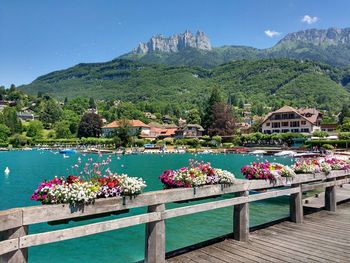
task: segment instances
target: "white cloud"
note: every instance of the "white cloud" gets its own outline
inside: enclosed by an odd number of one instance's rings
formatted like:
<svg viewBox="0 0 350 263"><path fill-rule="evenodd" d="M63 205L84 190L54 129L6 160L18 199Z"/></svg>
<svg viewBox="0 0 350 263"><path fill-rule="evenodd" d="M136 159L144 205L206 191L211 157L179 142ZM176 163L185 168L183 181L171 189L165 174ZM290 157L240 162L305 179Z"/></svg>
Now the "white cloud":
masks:
<svg viewBox="0 0 350 263"><path fill-rule="evenodd" d="M271 38L277 36L281 34L282 33L273 30L267 29L269 30L265 30L264 32L267 36Z"/></svg>
<svg viewBox="0 0 350 263"><path fill-rule="evenodd" d="M314 17L307 15L305 15L302 19L301 21L306 23L308 24L312 24L318 21L319 19L318 17L314 16Z"/></svg>

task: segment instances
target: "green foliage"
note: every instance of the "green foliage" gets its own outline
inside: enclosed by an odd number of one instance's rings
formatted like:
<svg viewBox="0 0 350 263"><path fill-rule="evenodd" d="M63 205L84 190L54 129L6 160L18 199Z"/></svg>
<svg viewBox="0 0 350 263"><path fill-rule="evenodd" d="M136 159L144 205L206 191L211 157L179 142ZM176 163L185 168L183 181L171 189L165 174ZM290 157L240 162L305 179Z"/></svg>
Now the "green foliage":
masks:
<svg viewBox="0 0 350 263"><path fill-rule="evenodd" d="M191 109L188 113L186 120L188 124L200 124L201 122L201 118L200 113L198 109L194 108L195 109Z"/></svg>
<svg viewBox="0 0 350 263"><path fill-rule="evenodd" d="M28 143L29 142L27 137L23 135L19 134L16 134L14 135L9 138L9 142L13 147L18 148L22 147L27 145Z"/></svg>
<svg viewBox="0 0 350 263"><path fill-rule="evenodd" d="M334 148L334 146L330 144L324 144L321 146L327 150L333 150Z"/></svg>
<svg viewBox="0 0 350 263"><path fill-rule="evenodd" d="M339 140L350 140L350 132L339 132L338 135Z"/></svg>
<svg viewBox="0 0 350 263"><path fill-rule="evenodd" d="M61 139L66 139L72 137L72 134L70 129L71 123L69 121L65 120L64 121L60 121L56 123L54 128L55 132L56 138Z"/></svg>
<svg viewBox="0 0 350 263"><path fill-rule="evenodd" d="M50 98L42 101L40 107L41 107L39 115L41 121L42 121L45 128L51 128L55 122L56 122L60 119L62 112L62 110L56 101Z"/></svg>
<svg viewBox="0 0 350 263"><path fill-rule="evenodd" d="M345 148L350 146L350 140L310 140L305 143L306 146L310 147L317 146L319 147L325 144L329 144L335 147L340 148Z"/></svg>
<svg viewBox="0 0 350 263"><path fill-rule="evenodd" d="M11 134L20 133L22 132L22 124L17 115L16 109L11 107L7 107L3 110L1 118L4 124L11 130Z"/></svg>
<svg viewBox="0 0 350 263"><path fill-rule="evenodd" d="M349 103L350 99L349 93L341 84L344 77L342 70L311 61L299 61L287 59L268 59L249 61L236 61L218 66L209 70L196 67L176 67L160 65L150 65L118 59L105 63L81 64L66 70L58 71L40 77L29 85L22 86L21 89L35 95L39 91L48 93L53 96L62 100L66 97L72 98L77 96L92 97L96 99L131 101L136 108L136 110L129 105L121 105L120 109L114 111L112 115L108 114L109 108L102 109L103 116L110 120L116 119L116 116L122 116L126 118L141 118L142 113L135 110L178 116L184 116L184 110L189 110L195 107L204 112L206 103L210 95L211 87L218 85L222 89L226 102L228 95L234 96L235 104L252 103L254 112L260 114L263 110L260 105L269 106L275 108L285 104L297 107L316 107L321 110L328 109L334 112L339 111L344 103ZM79 99L69 100L65 108L70 109L81 115L89 106L89 100L80 98ZM114 107L112 101L110 108Z"/></svg>
<svg viewBox="0 0 350 263"><path fill-rule="evenodd" d="M313 136L321 138L325 138L325 137L329 136L327 132L323 131L315 131L314 133L313 131Z"/></svg>
<svg viewBox="0 0 350 263"><path fill-rule="evenodd" d="M27 133L25 134L29 137L38 138L42 138L43 136L43 130L44 128L42 122L38 120L32 120L34 121L30 121L27 128Z"/></svg>
<svg viewBox="0 0 350 263"><path fill-rule="evenodd" d="M4 124L0 124L0 141L3 142L7 141L9 136L11 135L11 130Z"/></svg>

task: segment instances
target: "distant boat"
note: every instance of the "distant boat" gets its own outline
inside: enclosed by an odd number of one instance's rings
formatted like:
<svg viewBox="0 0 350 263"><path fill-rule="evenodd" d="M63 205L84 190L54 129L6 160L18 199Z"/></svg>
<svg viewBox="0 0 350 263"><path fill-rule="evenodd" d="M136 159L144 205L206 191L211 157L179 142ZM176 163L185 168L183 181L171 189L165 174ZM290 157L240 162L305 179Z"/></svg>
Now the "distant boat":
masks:
<svg viewBox="0 0 350 263"><path fill-rule="evenodd" d="M7 166L4 171L5 174L9 174L10 172L10 170Z"/></svg>
<svg viewBox="0 0 350 263"><path fill-rule="evenodd" d="M60 150L59 153L62 154L74 154L77 152L75 150L71 149L62 149L64 150Z"/></svg>
<svg viewBox="0 0 350 263"><path fill-rule="evenodd" d="M249 152L249 154L256 155L262 155L267 154L267 152L263 150L257 150Z"/></svg>
<svg viewBox="0 0 350 263"><path fill-rule="evenodd" d="M293 156L297 153L296 152L292 151L285 150L287 151L282 151L274 154L274 156Z"/></svg>

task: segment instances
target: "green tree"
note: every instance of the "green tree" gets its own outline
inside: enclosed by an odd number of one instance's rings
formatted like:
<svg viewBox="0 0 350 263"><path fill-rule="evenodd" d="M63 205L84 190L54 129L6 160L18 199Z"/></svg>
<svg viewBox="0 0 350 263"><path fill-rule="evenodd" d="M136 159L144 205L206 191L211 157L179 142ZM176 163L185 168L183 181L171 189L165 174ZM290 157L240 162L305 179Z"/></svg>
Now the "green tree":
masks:
<svg viewBox="0 0 350 263"><path fill-rule="evenodd" d="M41 138L43 137L43 127L44 129L42 122L38 120L32 120L34 121L30 121L27 128L27 133L26 133L28 137Z"/></svg>
<svg viewBox="0 0 350 263"><path fill-rule="evenodd" d="M20 120L17 116L17 113L15 108L10 107L6 107L3 111L2 116L3 121L6 126L11 129L11 134L20 133L22 132L22 124Z"/></svg>
<svg viewBox="0 0 350 263"><path fill-rule="evenodd" d="M65 121L60 121L56 123L54 128L56 136L56 138L61 139L69 138L73 136L72 135L70 128L71 123L69 121L63 120Z"/></svg>
<svg viewBox="0 0 350 263"><path fill-rule="evenodd" d="M55 122L57 122L60 118L62 113L62 109L60 107L57 102L50 98L46 100L43 100L41 106L41 110L39 114L40 120L42 121L45 128L51 128Z"/></svg>
<svg viewBox="0 0 350 263"><path fill-rule="evenodd" d="M342 125L343 123L345 119L345 118L349 118L350 116L350 108L348 104L343 104L342 109L339 116L339 121Z"/></svg>
<svg viewBox="0 0 350 263"><path fill-rule="evenodd" d="M84 114L79 124L78 129L78 134L77 134L79 138L84 137L100 137L100 136L102 132L102 121L100 116L96 114L92 113L87 113L85 114Z"/></svg>
<svg viewBox="0 0 350 263"><path fill-rule="evenodd" d="M222 101L222 99L220 91L218 87L214 87L212 90L211 95L208 101L207 102L202 121L202 124L203 128L207 130L212 124L214 121L214 107L217 103L221 103Z"/></svg>
<svg viewBox="0 0 350 263"><path fill-rule="evenodd" d="M90 96L89 103L89 108L92 109L96 109L96 105L94 99L91 97Z"/></svg>
<svg viewBox="0 0 350 263"><path fill-rule="evenodd" d="M65 109L68 109L73 111L80 116L81 116L86 112L89 107L89 101L85 98L81 97L77 97L73 99L72 99L65 105Z"/></svg>
<svg viewBox="0 0 350 263"><path fill-rule="evenodd" d="M313 131L313 136L321 138L324 138L328 136L328 133L324 131L315 131L314 133Z"/></svg>
<svg viewBox="0 0 350 263"><path fill-rule="evenodd" d="M13 147L17 148L22 147L28 144L28 140L26 136L20 134L17 134L13 135L13 136L9 138L9 142Z"/></svg>
<svg viewBox="0 0 350 263"><path fill-rule="evenodd" d="M198 109L194 108L195 109L191 109L188 113L187 118L187 123L192 124L200 124L201 122L201 118L200 113Z"/></svg>
<svg viewBox="0 0 350 263"><path fill-rule="evenodd" d="M8 138L11 134L11 130L4 124L0 124L0 141L4 142L8 140Z"/></svg>
<svg viewBox="0 0 350 263"><path fill-rule="evenodd" d="M76 134L80 120L81 119L79 115L73 111L68 109L64 109L61 117L62 121L67 121L69 124L70 133L72 134Z"/></svg>

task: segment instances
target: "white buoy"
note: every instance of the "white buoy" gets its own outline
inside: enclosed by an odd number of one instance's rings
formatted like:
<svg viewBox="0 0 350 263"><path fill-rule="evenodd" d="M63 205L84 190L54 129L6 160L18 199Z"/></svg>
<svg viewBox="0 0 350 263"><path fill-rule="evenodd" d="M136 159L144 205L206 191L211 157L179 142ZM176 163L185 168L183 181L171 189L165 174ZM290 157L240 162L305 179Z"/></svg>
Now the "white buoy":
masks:
<svg viewBox="0 0 350 263"><path fill-rule="evenodd" d="M64 154L63 153L63 158L69 158L69 156L68 156Z"/></svg>
<svg viewBox="0 0 350 263"><path fill-rule="evenodd" d="M10 170L7 166L4 171L5 174L9 174L10 172Z"/></svg>

